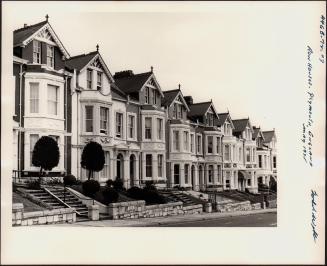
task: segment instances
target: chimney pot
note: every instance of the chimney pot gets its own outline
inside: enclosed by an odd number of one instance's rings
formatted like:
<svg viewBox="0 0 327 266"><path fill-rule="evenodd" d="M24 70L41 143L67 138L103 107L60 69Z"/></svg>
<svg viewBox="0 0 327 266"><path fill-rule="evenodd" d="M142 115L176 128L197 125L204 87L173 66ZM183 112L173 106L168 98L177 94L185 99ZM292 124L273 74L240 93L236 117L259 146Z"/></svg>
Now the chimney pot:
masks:
<svg viewBox="0 0 327 266"><path fill-rule="evenodd" d="M28 27L27 26L26 22L25 24L24 22L24 28Z"/></svg>

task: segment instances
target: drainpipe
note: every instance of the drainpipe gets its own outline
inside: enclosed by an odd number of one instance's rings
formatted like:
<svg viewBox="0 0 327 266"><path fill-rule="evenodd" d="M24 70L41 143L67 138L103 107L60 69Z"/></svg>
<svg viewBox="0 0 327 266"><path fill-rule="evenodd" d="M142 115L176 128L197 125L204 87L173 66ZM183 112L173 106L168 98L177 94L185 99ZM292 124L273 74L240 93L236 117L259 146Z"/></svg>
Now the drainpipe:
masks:
<svg viewBox="0 0 327 266"><path fill-rule="evenodd" d="M68 118L67 114L68 116L67 107L68 98L67 87L67 75L64 76L65 82L65 92L66 96L65 109L65 119L66 117L65 121L66 137L65 154L66 168L68 168L68 162L67 158L68 152L68 142L67 144L68 136L67 138L68 129L67 124L68 126ZM66 171L66 175L67 173L67 169L65 169Z"/></svg>
<svg viewBox="0 0 327 266"><path fill-rule="evenodd" d="M222 154L222 160L221 175L221 179L223 185L223 178L225 177L223 177L224 159L223 145L223 141L224 135L221 136L221 142L220 140L221 144L221 148L220 150Z"/></svg>
<svg viewBox="0 0 327 266"><path fill-rule="evenodd" d="M19 95L20 93L19 102L19 121L18 140L18 176L20 179L21 175L22 168L21 163L21 138L22 130L21 132L22 122L22 79L24 74L25 74L22 70L23 64L20 64L20 70L19 77L20 75L19 90Z"/></svg>

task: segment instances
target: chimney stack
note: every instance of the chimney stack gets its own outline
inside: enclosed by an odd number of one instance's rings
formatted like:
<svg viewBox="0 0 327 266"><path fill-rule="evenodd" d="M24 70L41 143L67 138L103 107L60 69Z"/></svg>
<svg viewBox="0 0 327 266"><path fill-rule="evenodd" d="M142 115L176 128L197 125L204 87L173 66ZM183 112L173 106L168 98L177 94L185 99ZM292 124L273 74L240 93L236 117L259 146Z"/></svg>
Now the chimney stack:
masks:
<svg viewBox="0 0 327 266"><path fill-rule="evenodd" d="M24 28L28 27L27 26L26 22L25 24L24 22Z"/></svg>
<svg viewBox="0 0 327 266"><path fill-rule="evenodd" d="M192 105L193 103L193 97L191 96L184 96L184 100L186 101L187 105Z"/></svg>

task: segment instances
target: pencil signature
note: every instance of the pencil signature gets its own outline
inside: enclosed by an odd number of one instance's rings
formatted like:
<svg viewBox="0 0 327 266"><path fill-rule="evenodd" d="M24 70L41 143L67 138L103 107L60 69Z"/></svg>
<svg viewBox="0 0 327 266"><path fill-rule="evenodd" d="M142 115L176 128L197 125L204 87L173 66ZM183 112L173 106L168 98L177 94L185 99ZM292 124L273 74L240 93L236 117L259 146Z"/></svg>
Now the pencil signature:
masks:
<svg viewBox="0 0 327 266"><path fill-rule="evenodd" d="M316 225L317 217L317 210L316 208L317 204L315 200L315 197L318 197L317 191L311 190L311 198L312 214L311 221L312 233L315 244L318 237L318 234L316 230L316 229L317 223Z"/></svg>

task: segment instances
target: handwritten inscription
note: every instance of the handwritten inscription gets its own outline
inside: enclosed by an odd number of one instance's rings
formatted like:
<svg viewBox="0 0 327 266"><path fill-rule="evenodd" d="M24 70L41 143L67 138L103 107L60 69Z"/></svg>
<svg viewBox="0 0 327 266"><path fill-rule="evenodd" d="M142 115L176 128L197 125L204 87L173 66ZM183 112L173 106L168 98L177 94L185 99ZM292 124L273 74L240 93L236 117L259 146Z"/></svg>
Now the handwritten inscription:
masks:
<svg viewBox="0 0 327 266"><path fill-rule="evenodd" d="M312 230L312 234L315 244L318 237L318 231L317 233L316 229L317 223L316 225L317 217L317 208L316 210L317 203L315 197L318 197L317 191L311 190L311 199L312 213L311 224Z"/></svg>
<svg viewBox="0 0 327 266"><path fill-rule="evenodd" d="M323 52L325 47L325 19L324 15L321 15L320 20L320 32L319 30L320 38L320 54L319 59L321 63L325 63L325 57Z"/></svg>
<svg viewBox="0 0 327 266"><path fill-rule="evenodd" d="M308 87L306 95L307 95L307 120L306 122L302 124L302 135L301 142L302 140L303 153L302 151L304 161L310 165L312 168L313 164L313 153L312 155L313 138L314 136L312 131L313 123L313 107L314 93L312 92L313 80L312 72L313 68L312 62L313 60L312 58L314 53L311 47L307 45L307 87Z"/></svg>

